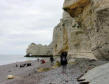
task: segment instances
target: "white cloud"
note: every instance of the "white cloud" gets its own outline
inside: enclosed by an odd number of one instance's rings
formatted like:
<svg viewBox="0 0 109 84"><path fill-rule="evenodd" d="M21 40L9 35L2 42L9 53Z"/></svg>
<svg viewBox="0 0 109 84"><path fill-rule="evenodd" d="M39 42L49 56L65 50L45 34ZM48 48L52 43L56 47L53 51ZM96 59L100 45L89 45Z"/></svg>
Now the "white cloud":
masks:
<svg viewBox="0 0 109 84"><path fill-rule="evenodd" d="M24 54L27 47L31 42L46 44L49 44L52 40L52 34L54 26L56 26L60 19L62 15L62 7L63 1L61 0L0 0L0 54Z"/></svg>

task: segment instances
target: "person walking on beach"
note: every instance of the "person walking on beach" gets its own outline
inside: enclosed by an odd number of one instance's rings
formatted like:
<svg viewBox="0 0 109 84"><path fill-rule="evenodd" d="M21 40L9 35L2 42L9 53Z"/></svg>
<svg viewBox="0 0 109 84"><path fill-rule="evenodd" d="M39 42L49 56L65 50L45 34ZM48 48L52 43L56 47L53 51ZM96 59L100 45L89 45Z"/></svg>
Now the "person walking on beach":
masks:
<svg viewBox="0 0 109 84"><path fill-rule="evenodd" d="M66 73L67 63L68 65L67 56L67 52L62 52L60 57L60 61L62 68L62 73Z"/></svg>
<svg viewBox="0 0 109 84"><path fill-rule="evenodd" d="M54 63L54 59L52 55L50 58L51 65L55 64Z"/></svg>

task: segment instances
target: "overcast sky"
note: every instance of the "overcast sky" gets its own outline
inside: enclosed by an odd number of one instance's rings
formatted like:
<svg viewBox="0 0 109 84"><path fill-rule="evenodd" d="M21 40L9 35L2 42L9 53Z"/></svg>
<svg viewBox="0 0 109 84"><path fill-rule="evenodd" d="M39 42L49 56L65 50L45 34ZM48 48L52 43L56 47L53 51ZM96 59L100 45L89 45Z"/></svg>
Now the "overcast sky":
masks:
<svg viewBox="0 0 109 84"><path fill-rule="evenodd" d="M41 43L42 44L48 44L52 41L52 37L53 29L59 22L59 21L62 16L62 10L63 0L0 0L0 54L20 54L24 55L27 47L29 44L33 42L37 44Z"/></svg>

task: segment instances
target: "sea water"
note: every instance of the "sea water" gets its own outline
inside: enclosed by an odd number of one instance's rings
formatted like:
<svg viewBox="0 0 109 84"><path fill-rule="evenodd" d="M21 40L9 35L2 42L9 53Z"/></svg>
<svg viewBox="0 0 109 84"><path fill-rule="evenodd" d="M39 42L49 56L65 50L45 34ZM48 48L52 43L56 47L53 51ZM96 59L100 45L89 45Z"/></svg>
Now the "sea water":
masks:
<svg viewBox="0 0 109 84"><path fill-rule="evenodd" d="M25 57L22 55L0 55L0 65L3 65L12 63L25 61L30 60L36 60L38 58L28 57L30 58Z"/></svg>

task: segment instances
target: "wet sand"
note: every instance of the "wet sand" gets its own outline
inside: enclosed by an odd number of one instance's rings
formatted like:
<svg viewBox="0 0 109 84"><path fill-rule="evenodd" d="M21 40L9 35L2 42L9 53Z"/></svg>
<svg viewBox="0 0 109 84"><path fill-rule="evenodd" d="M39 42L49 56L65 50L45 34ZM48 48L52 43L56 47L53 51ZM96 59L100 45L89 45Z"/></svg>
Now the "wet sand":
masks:
<svg viewBox="0 0 109 84"><path fill-rule="evenodd" d="M32 61L21 62L5 65L0 66L0 84L79 84L81 83L77 81L78 77L79 77L83 74L87 72L88 70L93 68L97 66L108 62L104 61L98 61L86 59L77 59L75 63L73 64L68 64L67 69L65 74L62 73L62 67L61 67L47 71L48 72L37 72L37 68L40 67L51 67L51 64L49 62L45 64L39 64L41 63L36 61L38 60ZM31 66L20 67L20 65L22 65L26 63L31 63ZM7 79L8 74L9 75L13 75L16 77L13 79Z"/></svg>

